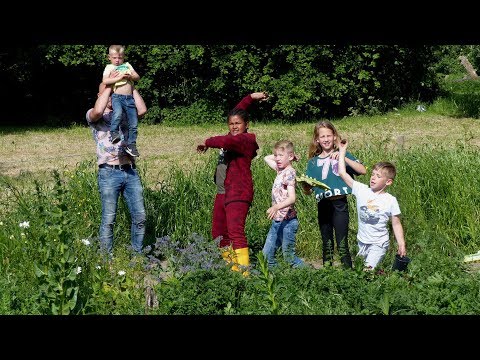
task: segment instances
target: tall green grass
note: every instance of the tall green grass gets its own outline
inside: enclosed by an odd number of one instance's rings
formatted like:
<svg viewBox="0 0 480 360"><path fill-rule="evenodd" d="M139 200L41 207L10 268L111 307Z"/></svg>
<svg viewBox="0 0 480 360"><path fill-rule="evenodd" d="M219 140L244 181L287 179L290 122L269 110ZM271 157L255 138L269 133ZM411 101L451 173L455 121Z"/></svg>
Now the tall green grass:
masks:
<svg viewBox="0 0 480 360"><path fill-rule="evenodd" d="M367 175L359 176L355 179L368 185L370 173L373 164L379 161L391 161L397 166L397 177L388 191L397 197L402 213L402 222L408 249L414 250L424 241L417 238L423 235L430 238L428 246L433 249L458 255L480 250L480 224L477 220L480 209L480 197L476 196L476 192L480 187L480 179L476 174L480 161L477 150L460 143L453 149L448 147L424 145L423 147L409 150L389 149L380 142L376 144L365 144L360 148L351 151L368 167ZM299 214L300 227L297 237L299 253L309 258L319 257L320 240L316 217L316 206L313 196L307 197L297 188L298 198L296 204ZM265 220L265 211L270 203L269 193L275 174L264 164L258 162L253 165L255 180L255 202L251 211L249 228L261 229L264 236L269 224ZM356 248L357 217L354 198L349 196L350 220L349 242L351 250ZM249 233L254 245L263 245L261 234L251 229ZM304 172L306 160L294 165L299 173ZM396 250L396 243L393 241L391 248Z"/></svg>
<svg viewBox="0 0 480 360"><path fill-rule="evenodd" d="M350 271L335 267L319 269L289 269L279 256L280 267L270 275L276 287L268 287L259 271L256 254L262 249L270 224L265 213L271 202L271 189L275 174L262 160L271 151L266 146L252 164L256 195L247 219L246 232L251 251L252 273L247 280L235 272L197 267L187 273L176 270L174 254L181 251L183 261L198 261L184 254L189 251L205 252L202 262L209 256L220 258L218 253L200 245L202 239L210 243L211 214L216 189L212 179L217 155L213 150L207 153L202 164L188 172L173 166L161 182L145 189L147 215L146 254L133 264L127 248L130 244L129 217L125 204L121 200L115 228L114 262L105 264L98 252L98 230L101 210L94 162L81 163L74 171L66 171L42 180L0 178L0 191L10 196L2 198L0 230L0 314L48 314L60 304L66 313L83 314L272 314L355 314L479 314L479 273L469 274L462 262L463 255L480 250L479 199L480 180L477 174L480 163L478 150L461 141L454 147L428 145L406 150L386 146L386 140L358 145L351 150L370 170L376 161L392 161L397 167L397 178L388 190L399 200L408 254L412 260L407 274L399 274L390 270L396 245L391 231L391 246L382 266L387 273L384 277L356 269ZM300 226L297 235L297 254L309 260L321 259L321 246L315 199L297 190L297 207ZM144 279L158 276L155 288L159 304L157 308L146 308L144 302ZM357 216L354 197L349 197L350 213L349 244L353 256L356 251ZM173 246L168 259L150 250L160 242ZM307 149L297 149L302 155L301 161L293 165L299 173L305 172ZM36 275L34 264L53 273L47 278ZM280 138L288 138L288 132L280 132L264 142L272 144ZM54 283L68 277L61 292L54 292ZM368 184L369 173L356 179ZM140 166L140 173L144 178L148 169ZM79 292L74 299L71 288ZM23 222L29 222L29 227L20 227ZM168 268L159 263L168 260ZM81 273L71 273L80 266ZM272 298L279 307L272 308Z"/></svg>

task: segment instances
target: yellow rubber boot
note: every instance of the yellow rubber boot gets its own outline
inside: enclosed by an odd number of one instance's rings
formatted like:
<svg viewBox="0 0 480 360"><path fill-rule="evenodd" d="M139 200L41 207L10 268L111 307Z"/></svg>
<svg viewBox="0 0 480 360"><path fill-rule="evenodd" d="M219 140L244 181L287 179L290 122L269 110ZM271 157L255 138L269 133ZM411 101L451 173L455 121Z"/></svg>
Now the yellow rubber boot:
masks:
<svg viewBox="0 0 480 360"><path fill-rule="evenodd" d="M250 263L249 262L249 251L248 247L245 248L235 249L236 258L235 256L234 261L234 262L240 266L233 265L232 270L236 271L240 271L245 269L249 267ZM248 277L249 273L246 269L242 274L246 277L247 275Z"/></svg>
<svg viewBox="0 0 480 360"><path fill-rule="evenodd" d="M232 263L232 256L233 250L231 249L224 251L221 254L222 257L228 265L231 261Z"/></svg>
<svg viewBox="0 0 480 360"><path fill-rule="evenodd" d="M235 264L239 263L237 261L237 255L236 253L230 245L226 250L221 253L222 257L225 261L227 265L231 265L231 270L236 271L238 272L239 270L238 266Z"/></svg>
<svg viewBox="0 0 480 360"><path fill-rule="evenodd" d="M227 264L231 263L236 255L231 245L229 245L227 246L219 249L222 251L221 254L222 258L224 259Z"/></svg>

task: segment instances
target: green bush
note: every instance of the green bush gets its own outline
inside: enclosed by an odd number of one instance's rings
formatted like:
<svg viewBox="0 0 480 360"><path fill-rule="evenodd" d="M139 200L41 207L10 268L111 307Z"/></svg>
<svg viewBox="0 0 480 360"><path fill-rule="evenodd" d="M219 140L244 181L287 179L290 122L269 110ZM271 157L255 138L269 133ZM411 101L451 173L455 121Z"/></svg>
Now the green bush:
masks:
<svg viewBox="0 0 480 360"><path fill-rule="evenodd" d="M323 117L332 118L356 114L372 114L384 111L413 100L430 101L438 94L438 79L434 71L436 63L443 54L434 52L435 46L359 45L240 45L129 45L126 49L126 55L141 77L136 86L144 98L149 110L142 121L149 124L163 122L170 124L194 124L223 120L225 111L233 107L242 97L251 92L265 90L271 94L270 100L262 105L261 119L280 119L297 122ZM40 55L35 57L46 70L37 74L39 84L43 79L61 78L60 71L78 79L97 78L96 85L100 80L98 64L105 64L108 45L51 45L41 47ZM56 105L50 110L60 114L68 112L72 103L66 93L58 94L53 99L50 92L46 91L49 101L38 101ZM95 102L91 87L84 86L76 97L75 104L88 104L84 110L75 109L74 120L82 119L85 110Z"/></svg>
<svg viewBox="0 0 480 360"><path fill-rule="evenodd" d="M453 102L458 112L458 116L467 117L480 118L480 80L466 80L464 81L449 81L444 83L444 90L448 99Z"/></svg>
<svg viewBox="0 0 480 360"><path fill-rule="evenodd" d="M162 122L168 125L196 125L206 123L225 122L226 116L222 110L217 108L213 105L204 100L198 100L188 106L179 106L172 108L165 108L160 110L161 122Z"/></svg>

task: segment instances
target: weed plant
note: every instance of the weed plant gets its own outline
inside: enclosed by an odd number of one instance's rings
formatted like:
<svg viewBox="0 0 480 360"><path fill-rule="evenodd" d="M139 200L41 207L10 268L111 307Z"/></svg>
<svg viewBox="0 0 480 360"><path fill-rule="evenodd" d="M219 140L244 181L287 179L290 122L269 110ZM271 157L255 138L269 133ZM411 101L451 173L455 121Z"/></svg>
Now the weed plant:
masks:
<svg viewBox="0 0 480 360"><path fill-rule="evenodd" d="M397 177L389 190L399 201L410 263L407 272L391 271L396 244L391 230L391 245L378 273L363 271L363 264L355 257L356 247L357 217L354 197L349 197L350 212L349 245L355 264L351 271L335 265L321 268L291 269L278 253L279 267L271 272L262 265L261 252L270 224L266 216L274 174L263 162L263 157L272 149L262 148L252 166L256 194L247 221L246 232L250 247L251 272L247 278L231 270L221 257L216 243L210 238L211 214L216 189L212 179L217 154L211 151L204 159L204 163L186 173L175 167L165 170L167 176L153 188L145 187L145 201L148 215L144 255L135 257L130 250L130 223L127 208L121 199L115 229L114 257L110 262L99 254L97 237L101 210L94 163L80 163L73 171L56 171L42 181L24 176L19 180L0 176L2 196L0 211L0 314L84 314L297 315L341 314L356 315L372 314L391 315L418 314L480 314L480 277L478 272L472 272L462 261L465 254L480 250L479 197L480 180L477 174L480 163L477 149L469 145L468 138L452 146L426 144L408 149L389 146L387 136L368 143L357 143L352 151L368 167L368 174L356 179L367 184L373 163L383 160L392 161L397 167ZM296 203L300 225L297 235L297 254L308 261L321 260L321 245L315 199L302 193L298 187ZM303 158L294 165L299 173L304 172L307 160L304 149L297 149ZM145 304L147 284L154 290L156 306ZM281 137L288 138L288 132L280 132L264 140L264 144L273 144ZM147 170L140 164L139 169L143 177Z"/></svg>

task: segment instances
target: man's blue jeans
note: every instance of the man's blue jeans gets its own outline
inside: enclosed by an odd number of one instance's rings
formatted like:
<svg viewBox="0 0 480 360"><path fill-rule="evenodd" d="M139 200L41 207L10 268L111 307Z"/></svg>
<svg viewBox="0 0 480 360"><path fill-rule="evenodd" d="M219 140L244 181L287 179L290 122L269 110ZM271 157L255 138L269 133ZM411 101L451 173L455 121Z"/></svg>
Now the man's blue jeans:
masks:
<svg viewBox="0 0 480 360"><path fill-rule="evenodd" d="M118 204L119 195L122 193L129 210L131 219L131 243L134 251L140 253L142 248L145 231L146 214L145 210L143 194L143 188L137 170L135 169L122 170L109 168L98 168L98 184L102 207L102 216L99 234L100 240L100 244L102 251L112 254L113 240L113 230L115 222Z"/></svg>
<svg viewBox="0 0 480 360"><path fill-rule="evenodd" d="M281 247L285 261L295 268L304 266L304 262L296 256L295 251L296 235L298 228L298 218L294 218L289 220L277 221L273 220L262 251L267 260L268 267L271 268L275 267L277 263L275 256L277 249Z"/></svg>
<svg viewBox="0 0 480 360"><path fill-rule="evenodd" d="M128 121L128 134L127 145L134 143L136 144L137 135L138 129L138 116L134 98L133 95L127 95L117 94L113 93L112 96L112 106L113 112L111 121L110 132L114 131L119 133L119 127L121 122L122 116L123 111L124 111Z"/></svg>

